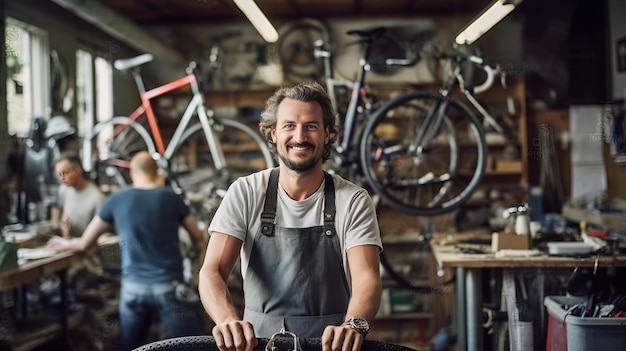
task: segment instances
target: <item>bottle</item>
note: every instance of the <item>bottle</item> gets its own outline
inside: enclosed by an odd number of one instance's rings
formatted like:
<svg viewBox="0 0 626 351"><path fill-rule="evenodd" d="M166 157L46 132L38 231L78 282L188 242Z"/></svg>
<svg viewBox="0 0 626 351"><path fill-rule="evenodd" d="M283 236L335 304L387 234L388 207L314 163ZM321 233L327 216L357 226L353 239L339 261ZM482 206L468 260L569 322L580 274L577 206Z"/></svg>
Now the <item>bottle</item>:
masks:
<svg viewBox="0 0 626 351"><path fill-rule="evenodd" d="M530 222L527 209L527 206L519 206L517 210L516 216L515 227L515 234L520 235L530 234Z"/></svg>
<svg viewBox="0 0 626 351"><path fill-rule="evenodd" d="M33 202L29 202L27 206L28 212L27 210L28 216L28 223L31 224L37 222L37 217L38 213L37 208L37 204Z"/></svg>
<svg viewBox="0 0 626 351"><path fill-rule="evenodd" d="M530 187L530 198L531 220L534 221L543 222L544 217L543 208L543 191L541 187L537 186Z"/></svg>

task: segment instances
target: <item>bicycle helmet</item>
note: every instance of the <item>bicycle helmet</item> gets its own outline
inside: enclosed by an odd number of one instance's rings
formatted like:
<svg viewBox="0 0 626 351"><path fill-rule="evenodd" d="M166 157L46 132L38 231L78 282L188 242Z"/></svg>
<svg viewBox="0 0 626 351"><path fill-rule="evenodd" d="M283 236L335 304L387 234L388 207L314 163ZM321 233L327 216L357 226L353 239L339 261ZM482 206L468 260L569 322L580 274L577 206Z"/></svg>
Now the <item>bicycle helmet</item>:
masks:
<svg viewBox="0 0 626 351"><path fill-rule="evenodd" d="M48 122L44 134L44 138L48 139L52 138L56 140L59 140L76 133L76 129L68 117L60 115L52 117Z"/></svg>

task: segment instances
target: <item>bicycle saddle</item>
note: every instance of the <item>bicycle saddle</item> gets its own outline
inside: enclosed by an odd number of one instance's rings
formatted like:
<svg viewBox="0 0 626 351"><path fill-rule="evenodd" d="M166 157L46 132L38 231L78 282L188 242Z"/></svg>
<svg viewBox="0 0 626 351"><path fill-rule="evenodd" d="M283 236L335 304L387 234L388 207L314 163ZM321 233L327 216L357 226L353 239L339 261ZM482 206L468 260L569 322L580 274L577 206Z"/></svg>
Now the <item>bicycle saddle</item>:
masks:
<svg viewBox="0 0 626 351"><path fill-rule="evenodd" d="M114 61L114 67L118 70L122 71L139 66L152 61L155 57L151 54L147 53L135 57L124 59L118 59Z"/></svg>
<svg viewBox="0 0 626 351"><path fill-rule="evenodd" d="M379 38L385 33L387 29L384 27L378 27L373 29L367 30L350 30L345 34L359 36L361 40L374 40Z"/></svg>
<svg viewBox="0 0 626 351"><path fill-rule="evenodd" d="M176 350L193 351L217 350L214 338L211 336L187 336L183 337L171 338L153 342L135 349L134 351L172 351ZM364 340L360 351L414 351L416 350L403 346L379 341L369 340ZM293 338L286 336L280 336L272 339L273 343L271 350L280 351L290 351L295 349ZM321 338L299 338L299 345L302 351L321 351ZM265 350L270 339L266 338L258 338L259 342L255 350Z"/></svg>

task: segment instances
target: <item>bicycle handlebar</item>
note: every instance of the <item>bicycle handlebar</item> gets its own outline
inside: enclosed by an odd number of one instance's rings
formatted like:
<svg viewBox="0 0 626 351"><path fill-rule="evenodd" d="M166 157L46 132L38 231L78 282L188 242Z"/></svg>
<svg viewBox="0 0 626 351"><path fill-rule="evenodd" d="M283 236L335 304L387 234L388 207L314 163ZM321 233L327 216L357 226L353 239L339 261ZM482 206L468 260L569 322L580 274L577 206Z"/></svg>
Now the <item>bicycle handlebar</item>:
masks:
<svg viewBox="0 0 626 351"><path fill-rule="evenodd" d="M490 87L491 87L494 81L495 76L495 72L493 68L491 66L487 65L481 65L480 67L484 70L487 75L486 79L484 80L482 84L473 87L473 90L474 94L479 94L485 91Z"/></svg>
<svg viewBox="0 0 626 351"><path fill-rule="evenodd" d="M445 55L444 53L441 57L455 60L460 65L463 61L467 61L477 66L483 70L487 75L484 81L480 84L472 87L472 94L479 94L487 90L493 85L496 75L499 71L499 65L486 62L483 58L473 55L462 55L458 54L452 55Z"/></svg>
<svg viewBox="0 0 626 351"><path fill-rule="evenodd" d="M474 64L484 70L487 76L485 80L479 85L473 87L473 93L478 94L483 92L490 88L494 84L495 77L499 70L498 65L493 65L487 62L481 57L473 55L449 54L441 54L438 58L447 59L451 59L459 64L464 61L468 61ZM421 56L419 53L409 52L408 58L388 58L384 61L386 65L403 66L413 66L420 60Z"/></svg>

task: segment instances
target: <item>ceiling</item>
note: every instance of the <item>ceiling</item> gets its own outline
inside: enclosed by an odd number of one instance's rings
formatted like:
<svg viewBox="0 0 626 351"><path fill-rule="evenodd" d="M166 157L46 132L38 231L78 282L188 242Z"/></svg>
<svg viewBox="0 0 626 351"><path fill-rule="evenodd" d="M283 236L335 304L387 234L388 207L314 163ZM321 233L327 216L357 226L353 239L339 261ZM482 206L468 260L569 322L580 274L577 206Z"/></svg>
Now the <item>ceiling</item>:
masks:
<svg viewBox="0 0 626 351"><path fill-rule="evenodd" d="M247 24L247 20L232 0L183 0L173 1L151 0L52 0L141 52L149 52L166 62L177 64L186 63L190 55L185 49L197 46L192 35L185 31L194 26L225 26ZM590 20L601 21L592 28L604 28L603 1L569 0L514 0L520 3L515 11L504 20L521 24L520 43L513 45L500 41L494 47L514 62L524 59L523 70L531 66L541 77L567 89L567 62L571 57L569 44L602 42L595 37L585 34L590 25L589 14L594 15ZM467 18L475 17L494 0L254 0L272 22L278 25L303 17L316 18L326 21L354 19L362 22L395 19L407 21L417 18L427 19L454 15ZM195 30L192 34L206 39L208 32ZM523 46L523 55L510 49ZM568 41L569 37L578 39L582 33L586 40ZM576 36L569 34L572 29L578 29ZM597 6L600 12L592 11Z"/></svg>
<svg viewBox="0 0 626 351"><path fill-rule="evenodd" d="M377 16L402 16L458 14L476 14L493 0L256 0L257 4L271 21L292 19L302 17L320 17L324 18L354 16L364 17ZM179 24L206 24L210 23L240 21L244 19L243 15L231 0L192 0L182 1L138 0L134 1L122 0L98 0L103 4L141 26L173 26Z"/></svg>

